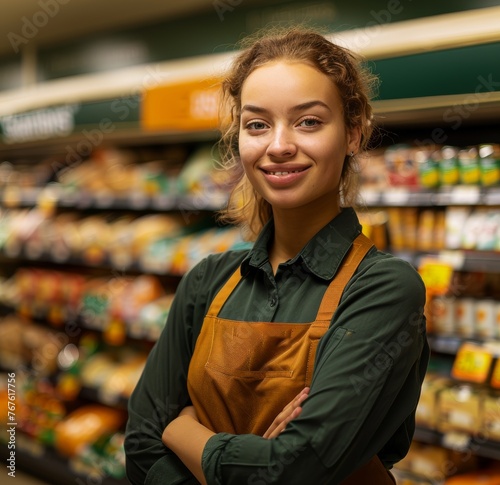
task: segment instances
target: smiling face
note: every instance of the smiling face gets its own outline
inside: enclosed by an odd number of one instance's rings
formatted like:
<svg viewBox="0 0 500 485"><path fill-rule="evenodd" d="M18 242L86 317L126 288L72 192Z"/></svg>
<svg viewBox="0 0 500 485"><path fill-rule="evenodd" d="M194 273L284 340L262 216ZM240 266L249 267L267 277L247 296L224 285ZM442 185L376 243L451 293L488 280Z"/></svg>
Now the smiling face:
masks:
<svg viewBox="0 0 500 485"><path fill-rule="evenodd" d="M272 205L274 213L281 210L300 209L303 215L322 213L329 220L339 212L339 186L345 157L352 151L357 152L360 136L359 129L346 130L339 92L330 78L308 64L296 62L278 61L266 64L254 70L244 82L241 94L241 115L239 139L239 153L246 175L257 192Z"/></svg>

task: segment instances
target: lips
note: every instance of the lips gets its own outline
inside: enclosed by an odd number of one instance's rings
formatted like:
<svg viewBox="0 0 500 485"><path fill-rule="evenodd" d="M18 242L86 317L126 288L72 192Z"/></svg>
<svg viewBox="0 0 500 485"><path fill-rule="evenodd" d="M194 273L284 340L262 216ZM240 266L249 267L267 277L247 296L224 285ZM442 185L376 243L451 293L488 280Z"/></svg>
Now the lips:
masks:
<svg viewBox="0 0 500 485"><path fill-rule="evenodd" d="M305 171L309 167L305 167L296 169L291 169L285 170L287 169L274 170L263 168L262 167L262 171L266 173L267 175L284 176Z"/></svg>
<svg viewBox="0 0 500 485"><path fill-rule="evenodd" d="M308 166L303 166L299 168L290 166L284 166L276 167L268 166L261 169L264 177L269 185L280 189L293 186L305 177L310 167Z"/></svg>

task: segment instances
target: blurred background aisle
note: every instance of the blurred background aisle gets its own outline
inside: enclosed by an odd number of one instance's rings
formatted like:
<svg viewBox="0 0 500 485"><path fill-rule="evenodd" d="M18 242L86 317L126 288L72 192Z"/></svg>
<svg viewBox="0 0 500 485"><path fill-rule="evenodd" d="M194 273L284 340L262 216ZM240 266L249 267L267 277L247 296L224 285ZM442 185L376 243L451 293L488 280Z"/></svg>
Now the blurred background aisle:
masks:
<svg viewBox="0 0 500 485"><path fill-rule="evenodd" d="M399 485L455 485L500 483L500 169L500 2L491 0L449 2L398 0L313 0L185 0L178 2L119 0L0 0L0 177L0 455L7 468L0 470L0 484L16 469L16 484L43 485L35 477L44 477L50 485L76 483L125 484L123 441L127 400L138 379L149 351L164 327L175 290L183 274L209 253L250 246L235 227L221 226L214 216L227 200L228 184L217 169L218 84L240 38L270 24L309 23L366 57L366 64L382 80L374 102L377 132L369 151L359 157L361 190L359 213L364 232L383 250L393 252L417 267L426 282L428 329L433 356L417 413L417 428L410 452L395 472Z"/></svg>

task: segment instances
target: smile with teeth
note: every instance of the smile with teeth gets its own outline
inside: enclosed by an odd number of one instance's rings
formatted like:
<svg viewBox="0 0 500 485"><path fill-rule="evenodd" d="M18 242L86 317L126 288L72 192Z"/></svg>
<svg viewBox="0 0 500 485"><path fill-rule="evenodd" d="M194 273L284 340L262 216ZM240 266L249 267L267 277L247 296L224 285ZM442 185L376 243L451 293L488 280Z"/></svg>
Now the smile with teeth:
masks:
<svg viewBox="0 0 500 485"><path fill-rule="evenodd" d="M276 175L280 176L287 175L293 173L298 173L303 171L306 169L297 169L299 170L287 171L267 171L265 172L271 175Z"/></svg>

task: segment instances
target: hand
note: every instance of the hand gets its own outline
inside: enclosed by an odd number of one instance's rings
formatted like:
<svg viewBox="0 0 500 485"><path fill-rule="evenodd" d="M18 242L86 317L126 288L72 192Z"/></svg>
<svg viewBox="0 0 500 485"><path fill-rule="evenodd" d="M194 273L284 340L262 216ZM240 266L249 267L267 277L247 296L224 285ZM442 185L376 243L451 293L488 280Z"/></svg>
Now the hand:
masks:
<svg viewBox="0 0 500 485"><path fill-rule="evenodd" d="M263 437L267 439L271 439L277 437L286 427L289 422L299 416L302 410L301 404L308 396L310 388L306 387L287 405L286 405L281 413L275 418L273 422L264 434Z"/></svg>

